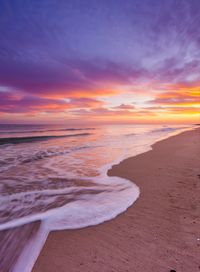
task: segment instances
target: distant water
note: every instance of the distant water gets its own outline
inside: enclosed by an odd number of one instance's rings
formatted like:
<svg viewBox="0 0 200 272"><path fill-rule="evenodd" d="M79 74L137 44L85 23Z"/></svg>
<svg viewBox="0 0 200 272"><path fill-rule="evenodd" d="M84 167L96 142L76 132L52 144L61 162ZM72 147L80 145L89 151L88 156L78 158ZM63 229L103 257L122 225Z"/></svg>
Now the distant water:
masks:
<svg viewBox="0 0 200 272"><path fill-rule="evenodd" d="M48 126L40 125L0 125L0 230L6 232L6 239L13 241L7 246L17 248L19 241L19 236L15 234L15 229L27 223L43 220L33 242L24 234L23 239L27 240L27 244L13 271L30 271L50 230L73 229L97 224L113 218L128 208L139 196L139 188L133 183L120 177L107 177L107 170L114 164L118 163L124 159L149 150L152 144L159 140L191 128L184 126L134 125L121 125L86 127ZM12 227L13 231L6 231Z"/></svg>

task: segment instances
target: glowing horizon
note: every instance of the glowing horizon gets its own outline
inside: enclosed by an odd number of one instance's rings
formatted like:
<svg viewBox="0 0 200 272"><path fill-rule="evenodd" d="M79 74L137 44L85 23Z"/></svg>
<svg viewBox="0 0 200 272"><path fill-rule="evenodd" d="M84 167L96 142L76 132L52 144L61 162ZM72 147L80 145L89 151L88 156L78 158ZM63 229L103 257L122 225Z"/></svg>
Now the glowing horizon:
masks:
<svg viewBox="0 0 200 272"><path fill-rule="evenodd" d="M132 1L71 1L63 2L51 0L37 4L33 1L22 5L18 0L9 4L6 0L0 2L0 75L0 123L93 123L97 124L112 123L200 123L200 39L200 2L195 0L190 1L182 0L174 1L170 0L163 3L157 0L145 1L136 0Z"/></svg>

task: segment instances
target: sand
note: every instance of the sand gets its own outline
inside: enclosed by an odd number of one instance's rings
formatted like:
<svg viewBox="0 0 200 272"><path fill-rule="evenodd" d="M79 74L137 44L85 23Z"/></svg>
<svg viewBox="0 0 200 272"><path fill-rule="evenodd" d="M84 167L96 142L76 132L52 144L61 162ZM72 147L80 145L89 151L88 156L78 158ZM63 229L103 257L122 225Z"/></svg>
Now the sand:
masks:
<svg viewBox="0 0 200 272"><path fill-rule="evenodd" d="M45 245L34 267L33 272L98 272L136 272L147 272L151 271L158 272L174 270L178 272L200 272L200 148L200 129L196 130L185 132L179 135L168 138L153 145L153 150L126 160L115 166L107 173L111 176L120 176L135 182L140 188L141 194L137 201L124 213L112 220L93 227L77 230L51 232Z"/></svg>

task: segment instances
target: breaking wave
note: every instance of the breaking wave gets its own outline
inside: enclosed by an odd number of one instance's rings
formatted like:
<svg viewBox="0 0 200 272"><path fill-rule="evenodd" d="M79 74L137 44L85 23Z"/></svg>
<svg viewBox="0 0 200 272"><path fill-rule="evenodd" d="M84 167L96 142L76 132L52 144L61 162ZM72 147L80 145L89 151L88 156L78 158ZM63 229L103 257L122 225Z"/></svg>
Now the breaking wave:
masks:
<svg viewBox="0 0 200 272"><path fill-rule="evenodd" d="M11 144L29 143L31 143L35 141L43 141L51 139L60 138L75 137L88 136L92 134L90 133L81 133L77 134L61 135L56 136L54 134L53 136L49 135L43 136L38 136L22 137L18 137L4 138L0 138L0 145Z"/></svg>

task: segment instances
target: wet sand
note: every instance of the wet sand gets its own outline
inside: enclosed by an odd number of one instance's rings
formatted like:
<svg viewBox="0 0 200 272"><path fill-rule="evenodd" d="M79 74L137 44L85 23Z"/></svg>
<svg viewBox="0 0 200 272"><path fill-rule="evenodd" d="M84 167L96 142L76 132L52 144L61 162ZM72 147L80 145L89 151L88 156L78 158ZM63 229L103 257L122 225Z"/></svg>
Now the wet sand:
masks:
<svg viewBox="0 0 200 272"><path fill-rule="evenodd" d="M46 243L34 267L33 272L81 272L139 272L158 272L174 270L178 272L200 272L200 155L200 129L180 134L159 142L153 145L153 150L125 160L111 169L108 174L112 176L119 176L134 181L140 188L141 194L137 201L124 213L112 220L94 227L89 227L81 230L59 231L50 233Z"/></svg>
<svg viewBox="0 0 200 272"><path fill-rule="evenodd" d="M24 225L19 227L13 228L6 230L0 231L0 272L11 272L13 269L17 261L23 250L26 246L28 242L29 242L34 238L38 231L40 226L40 221ZM23 271L18 271L21 272Z"/></svg>

